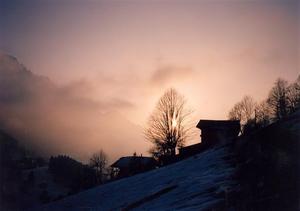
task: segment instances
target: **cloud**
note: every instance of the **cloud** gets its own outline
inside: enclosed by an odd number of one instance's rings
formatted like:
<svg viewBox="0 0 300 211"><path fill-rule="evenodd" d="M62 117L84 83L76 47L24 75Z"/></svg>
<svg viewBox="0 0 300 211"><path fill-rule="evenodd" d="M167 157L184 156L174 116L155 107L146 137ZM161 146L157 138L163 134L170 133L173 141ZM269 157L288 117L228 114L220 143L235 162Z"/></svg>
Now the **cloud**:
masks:
<svg viewBox="0 0 300 211"><path fill-rule="evenodd" d="M90 154L101 148L108 153L113 161L120 156L130 155L134 152L146 154L150 144L143 138L142 126L147 118L157 100L169 86L175 87L186 83L195 78L193 69L187 66L163 65L153 70L148 76L137 72L127 72L123 74L113 75L113 73L99 76L92 79L81 79L59 86L46 77L37 75L28 70L13 57L5 55L0 55L0 78L1 82L0 101L0 127L20 140L24 145L29 146L46 155L61 154L67 154L83 160L87 159Z"/></svg>
<svg viewBox="0 0 300 211"><path fill-rule="evenodd" d="M76 81L64 86L58 86L46 77L36 75L28 70L13 57L1 53L0 58L0 129L4 130L21 140L23 145L29 146L46 155L57 154L68 154L77 158L86 159L88 155L101 148L109 154L113 160L120 156L131 154L133 151L142 152L146 151L148 145L141 141L142 135L139 127L126 119L119 111L123 109L134 108L134 104L126 99L121 98L114 96L104 99L91 97L90 93L95 91L93 84L85 80Z"/></svg>
<svg viewBox="0 0 300 211"><path fill-rule="evenodd" d="M190 77L194 72L191 67L181 67L169 65L165 65L165 66L160 67L154 71L153 76L152 74L151 82L155 84L164 84L171 81L176 80L183 80Z"/></svg>

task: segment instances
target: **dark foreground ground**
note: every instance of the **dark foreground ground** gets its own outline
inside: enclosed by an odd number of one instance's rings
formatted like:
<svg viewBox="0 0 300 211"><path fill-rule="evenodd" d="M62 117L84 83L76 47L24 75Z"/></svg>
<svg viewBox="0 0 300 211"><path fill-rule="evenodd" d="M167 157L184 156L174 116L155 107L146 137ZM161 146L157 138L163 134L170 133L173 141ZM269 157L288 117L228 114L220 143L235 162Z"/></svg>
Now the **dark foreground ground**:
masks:
<svg viewBox="0 0 300 211"><path fill-rule="evenodd" d="M182 161L165 167L100 186L39 208L45 210L236 210L240 211L247 210L260 211L271 210L289 210L293 211L300 210L299 203L299 152L300 130L300 112L247 136L240 137L232 143L225 146L220 146L206 151Z"/></svg>

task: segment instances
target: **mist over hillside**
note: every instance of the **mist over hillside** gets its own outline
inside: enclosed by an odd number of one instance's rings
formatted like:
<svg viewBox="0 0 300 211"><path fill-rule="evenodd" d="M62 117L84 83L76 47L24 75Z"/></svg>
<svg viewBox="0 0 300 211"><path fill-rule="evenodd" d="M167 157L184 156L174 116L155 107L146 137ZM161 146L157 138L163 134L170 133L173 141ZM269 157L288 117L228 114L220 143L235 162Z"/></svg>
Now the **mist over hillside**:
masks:
<svg viewBox="0 0 300 211"><path fill-rule="evenodd" d="M119 156L131 154L135 151L139 152L145 152L147 148L147 144L143 142L141 128L131 122L122 115L117 109L123 106L128 106L126 102L117 99L98 101L88 97L88 92L83 83L76 82L59 86L46 77L37 75L30 71L15 58L5 54L0 54L0 128L19 139L23 145L32 148L41 153L47 156L54 154L67 154L85 161L92 153L102 148L109 156L111 162Z"/></svg>

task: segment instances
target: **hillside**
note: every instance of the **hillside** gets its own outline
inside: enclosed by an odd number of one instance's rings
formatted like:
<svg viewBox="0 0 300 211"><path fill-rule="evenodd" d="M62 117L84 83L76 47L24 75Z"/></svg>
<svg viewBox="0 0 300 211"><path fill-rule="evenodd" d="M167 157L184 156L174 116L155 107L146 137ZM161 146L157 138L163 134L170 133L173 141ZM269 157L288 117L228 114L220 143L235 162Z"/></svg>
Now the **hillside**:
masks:
<svg viewBox="0 0 300 211"><path fill-rule="evenodd" d="M289 210L293 211L300 209L300 176L300 161L299 157L300 153L300 111L299 111L257 132L244 137L240 137L235 146L235 150L237 157L237 178L241 187L237 199L237 210L249 210L249 206L254 210L259 211L270 210L274 211Z"/></svg>
<svg viewBox="0 0 300 211"><path fill-rule="evenodd" d="M182 209L187 210L201 210L218 206L223 206L225 201L223 192L235 184L231 177L234 173L234 169L231 165L228 158L229 152L229 147L219 147L221 148L212 149L183 161L149 172L131 177L122 179L81 193L50 204L43 207L43 210L120 210L142 209L151 210L178 210Z"/></svg>
<svg viewBox="0 0 300 211"><path fill-rule="evenodd" d="M195 156L171 165L149 172L106 184L69 197L42 207L42 210L225 210L296 210L299 205L299 168L300 111L289 117L247 136L239 137L233 145L222 146L208 150Z"/></svg>
<svg viewBox="0 0 300 211"><path fill-rule="evenodd" d="M30 150L19 144L21 142L8 134L0 130L0 190L1 188L0 197L0 210L17 210L29 208L42 205L42 204L54 199L65 196L71 191L54 181L43 158L30 151Z"/></svg>

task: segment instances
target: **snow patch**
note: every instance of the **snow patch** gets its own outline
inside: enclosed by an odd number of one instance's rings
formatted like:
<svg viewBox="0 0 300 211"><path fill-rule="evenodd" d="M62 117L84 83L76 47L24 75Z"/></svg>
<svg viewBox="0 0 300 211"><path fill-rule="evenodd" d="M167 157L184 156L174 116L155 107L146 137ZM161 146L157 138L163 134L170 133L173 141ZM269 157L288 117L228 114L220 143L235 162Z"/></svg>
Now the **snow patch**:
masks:
<svg viewBox="0 0 300 211"><path fill-rule="evenodd" d="M202 153L177 163L158 169L131 177L125 178L94 188L66 198L62 200L44 206L39 210L124 210L122 209L135 210L204 210L224 201L224 197L222 198L220 193L236 184L231 178L235 170L231 165L224 157L230 154L228 147L220 147L208 150Z"/></svg>

